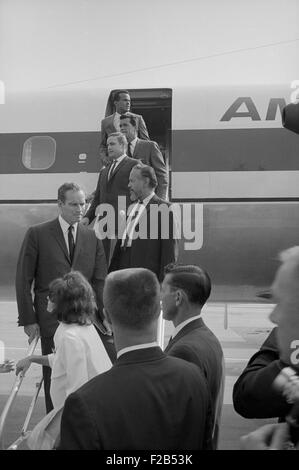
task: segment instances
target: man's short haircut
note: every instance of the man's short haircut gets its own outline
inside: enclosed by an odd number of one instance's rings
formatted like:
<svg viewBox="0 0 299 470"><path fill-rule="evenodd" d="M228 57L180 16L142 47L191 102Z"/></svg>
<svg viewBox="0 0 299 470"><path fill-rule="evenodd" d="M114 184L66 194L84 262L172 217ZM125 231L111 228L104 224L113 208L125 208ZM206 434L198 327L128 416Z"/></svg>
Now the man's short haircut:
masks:
<svg viewBox="0 0 299 470"><path fill-rule="evenodd" d="M169 273L169 284L172 288L183 290L186 294L190 303L199 305L199 306L203 307L210 295L211 289L211 281L207 272L203 269L194 265L187 265L172 263L163 268L165 276Z"/></svg>
<svg viewBox="0 0 299 470"><path fill-rule="evenodd" d="M141 174L142 178L148 178L149 182L149 186L153 189L155 189L156 188L158 184L156 175L154 170L151 166L143 164L144 163L140 162L133 167L132 170L139 170Z"/></svg>
<svg viewBox="0 0 299 470"><path fill-rule="evenodd" d="M58 320L68 324L73 323L81 325L91 324L94 318L94 313L96 308L96 304L94 294L92 288L85 277L79 271L71 271L62 277L52 281L49 286L49 298L54 304L54 309L52 314L56 315Z"/></svg>
<svg viewBox="0 0 299 470"><path fill-rule="evenodd" d="M126 150L128 144L127 141L126 136L120 132L113 132L115 133L111 133L107 138L107 142L110 137L116 137L119 144L123 146Z"/></svg>
<svg viewBox="0 0 299 470"><path fill-rule="evenodd" d="M124 120L125 119L129 119L130 124L135 128L137 128L137 121L135 117L132 113L127 112L127 113L122 114L120 117L120 121Z"/></svg>
<svg viewBox="0 0 299 470"><path fill-rule="evenodd" d="M154 320L158 318L160 311L160 289L158 280L153 272L144 268L133 268L110 273L106 279L104 289L104 305L112 321L123 327L135 330L139 330L151 324Z"/></svg>
<svg viewBox="0 0 299 470"><path fill-rule="evenodd" d="M66 192L70 190L78 192L79 191L83 191L85 194L85 192L78 184L71 182L67 182L58 188L58 200L64 203L66 198Z"/></svg>
<svg viewBox="0 0 299 470"><path fill-rule="evenodd" d="M115 95L114 93L113 101L119 101L120 99L120 95L123 94L128 94L130 96L129 92L127 91L129 90L120 90L116 91Z"/></svg>

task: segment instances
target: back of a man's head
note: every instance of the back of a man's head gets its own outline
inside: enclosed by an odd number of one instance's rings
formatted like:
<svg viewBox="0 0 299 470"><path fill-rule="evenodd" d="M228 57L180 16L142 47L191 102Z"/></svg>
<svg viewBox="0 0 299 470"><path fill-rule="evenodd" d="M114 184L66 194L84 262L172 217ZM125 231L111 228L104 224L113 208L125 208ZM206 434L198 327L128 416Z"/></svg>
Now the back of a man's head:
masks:
<svg viewBox="0 0 299 470"><path fill-rule="evenodd" d="M154 273L147 269L141 268L131 268L110 273L106 279L104 289L104 306L110 318L112 323L121 327L137 331L145 329L158 319L160 311L159 283Z"/></svg>
<svg viewBox="0 0 299 470"><path fill-rule="evenodd" d="M171 263L165 267L164 273L168 283L173 289L180 289L184 291L188 299L189 303L202 308L210 296L211 288L211 281L207 272L203 269L195 265L187 265Z"/></svg>

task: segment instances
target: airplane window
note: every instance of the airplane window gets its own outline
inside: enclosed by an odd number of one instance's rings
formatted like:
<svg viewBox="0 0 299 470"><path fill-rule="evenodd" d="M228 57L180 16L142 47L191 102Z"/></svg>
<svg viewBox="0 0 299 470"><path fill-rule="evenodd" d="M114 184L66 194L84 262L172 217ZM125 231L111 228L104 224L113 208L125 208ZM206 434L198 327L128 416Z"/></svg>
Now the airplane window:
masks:
<svg viewBox="0 0 299 470"><path fill-rule="evenodd" d="M45 170L49 168L53 165L55 161L56 149L56 141L52 137L46 136L34 136L27 139L23 145L22 160L23 165L28 169L33 170Z"/></svg>

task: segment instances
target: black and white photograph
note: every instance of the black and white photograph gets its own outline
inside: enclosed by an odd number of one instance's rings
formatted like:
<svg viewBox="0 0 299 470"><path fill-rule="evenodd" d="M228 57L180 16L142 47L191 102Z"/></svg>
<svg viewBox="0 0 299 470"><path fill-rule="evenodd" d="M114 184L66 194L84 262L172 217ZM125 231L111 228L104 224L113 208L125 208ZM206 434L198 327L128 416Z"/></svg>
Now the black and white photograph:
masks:
<svg viewBox="0 0 299 470"><path fill-rule="evenodd" d="M100 450L102 465L115 465L198 464L200 450L299 450L299 2L295 0L61 0L0 0L0 450Z"/></svg>

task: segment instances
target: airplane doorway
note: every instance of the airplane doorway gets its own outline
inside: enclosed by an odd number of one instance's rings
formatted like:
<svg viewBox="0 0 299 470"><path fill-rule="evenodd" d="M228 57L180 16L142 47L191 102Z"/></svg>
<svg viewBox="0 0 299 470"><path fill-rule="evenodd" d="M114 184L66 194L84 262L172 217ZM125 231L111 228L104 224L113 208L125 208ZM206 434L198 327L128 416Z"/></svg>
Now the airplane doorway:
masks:
<svg viewBox="0 0 299 470"><path fill-rule="evenodd" d="M156 142L159 146L169 172L171 168L171 133L172 111L172 89L166 88L158 88L154 89L128 89L131 99L131 112L142 115L146 124L149 133L150 139ZM118 90L112 90L110 93L107 104L105 116L113 114L115 110L113 102L115 94Z"/></svg>

